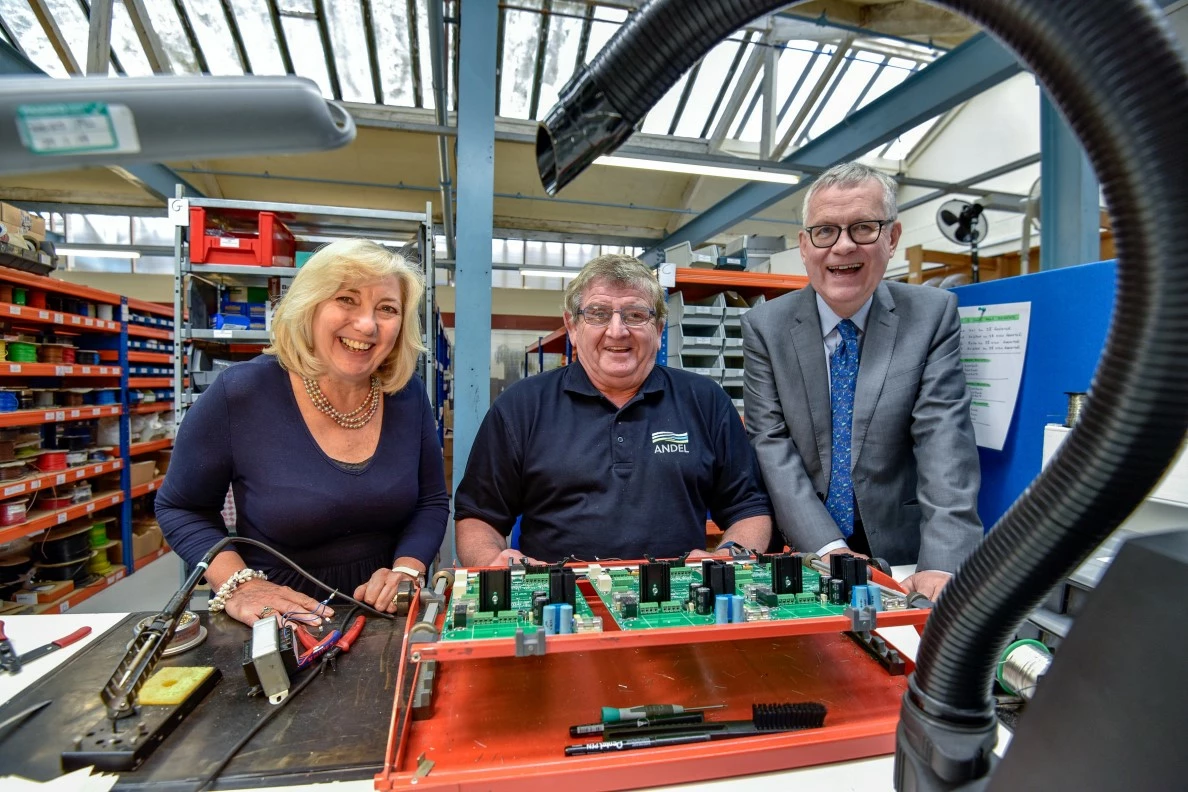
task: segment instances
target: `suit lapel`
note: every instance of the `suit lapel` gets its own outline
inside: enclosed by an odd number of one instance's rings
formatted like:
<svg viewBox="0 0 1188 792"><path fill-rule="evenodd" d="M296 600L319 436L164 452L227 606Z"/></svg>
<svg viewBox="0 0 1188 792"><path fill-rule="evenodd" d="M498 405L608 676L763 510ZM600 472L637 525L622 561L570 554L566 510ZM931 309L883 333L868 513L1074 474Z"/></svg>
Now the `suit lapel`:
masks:
<svg viewBox="0 0 1188 792"><path fill-rule="evenodd" d="M831 442L832 422L827 371L815 291L807 286L800 294L790 329L794 350L801 369L801 382L805 390L822 469L827 479L831 464ZM785 420L790 421L793 416L785 415Z"/></svg>
<svg viewBox="0 0 1188 792"><path fill-rule="evenodd" d="M860 456L865 437L874 414L876 404L880 395L894 351L899 319L894 312L895 304L889 290L883 283L876 288L866 326L855 389L854 420L851 446L852 464L856 464Z"/></svg>

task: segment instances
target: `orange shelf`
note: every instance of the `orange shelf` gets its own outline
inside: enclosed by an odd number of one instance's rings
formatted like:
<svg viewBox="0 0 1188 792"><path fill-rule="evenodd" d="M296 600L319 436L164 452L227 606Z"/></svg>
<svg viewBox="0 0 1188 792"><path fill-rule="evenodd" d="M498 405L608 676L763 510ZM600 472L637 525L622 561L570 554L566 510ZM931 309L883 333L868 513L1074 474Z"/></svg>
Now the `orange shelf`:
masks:
<svg viewBox="0 0 1188 792"><path fill-rule="evenodd" d="M121 299L119 295L93 288L26 272L6 267L0 267L0 282L11 283L31 287L49 292L77 297L99 303L115 305L120 305Z"/></svg>
<svg viewBox="0 0 1188 792"><path fill-rule="evenodd" d="M21 410L4 413L0 413L0 427L29 426L75 420L83 420L102 417L117 416L121 414L121 405L108 405L64 408Z"/></svg>
<svg viewBox="0 0 1188 792"><path fill-rule="evenodd" d="M128 379L128 388L156 388L173 387L173 377L136 377Z"/></svg>
<svg viewBox="0 0 1188 792"><path fill-rule="evenodd" d="M139 325L129 324L128 329L128 333L129 337L148 338L163 340L173 340L174 336L173 331L159 328L152 328Z"/></svg>
<svg viewBox="0 0 1188 792"><path fill-rule="evenodd" d="M43 473L4 483L0 489L0 499L6 499L29 493L34 493L46 488L60 485L120 470L122 466L122 460L114 459L105 462L88 464L61 471Z"/></svg>
<svg viewBox="0 0 1188 792"><path fill-rule="evenodd" d="M161 476L149 482L132 488L130 493L132 499L141 497L159 489L165 477Z"/></svg>
<svg viewBox="0 0 1188 792"><path fill-rule="evenodd" d="M66 508L47 512L39 510L32 512L26 522L11 526L0 528L0 543L5 543L43 530L118 504L124 500L123 492L118 491L101 494L89 501L72 505Z"/></svg>
<svg viewBox="0 0 1188 792"><path fill-rule="evenodd" d="M128 358L129 362L138 363L151 363L172 364L173 360L173 355L169 353L159 352L131 351L128 352Z"/></svg>
<svg viewBox="0 0 1188 792"><path fill-rule="evenodd" d="M526 352L531 353L535 353L542 349L547 353L554 353L565 354L566 338L567 333L566 328L563 326L549 334L542 339L535 342L527 347Z"/></svg>
<svg viewBox="0 0 1188 792"><path fill-rule="evenodd" d="M130 444L129 455L138 455L171 448L173 444L173 440L169 438L145 442Z"/></svg>
<svg viewBox="0 0 1188 792"><path fill-rule="evenodd" d="M171 548L167 545L161 545L163 546L134 560L133 565L133 570L138 571L149 564L171 552Z"/></svg>
<svg viewBox="0 0 1188 792"><path fill-rule="evenodd" d="M167 401L163 402L157 402L135 405L130 407L130 413L137 414L144 414L162 412L166 412L174 409L174 405L172 401Z"/></svg>
<svg viewBox="0 0 1188 792"><path fill-rule="evenodd" d="M121 330L119 323L92 317L37 308L9 303L0 303L0 318L15 319L27 322L83 329L96 332L110 332L117 333Z"/></svg>
<svg viewBox="0 0 1188 792"><path fill-rule="evenodd" d="M127 303L129 310L143 313L172 318L174 314L174 307L171 305L167 305L134 298L128 298Z"/></svg>
<svg viewBox="0 0 1188 792"><path fill-rule="evenodd" d="M61 614L78 605L126 577L127 569L121 565L114 565L111 572L102 579L83 589L77 589L70 594L56 601L35 606L32 612L36 614Z"/></svg>
<svg viewBox="0 0 1188 792"><path fill-rule="evenodd" d="M101 377L118 377L121 372L120 367L103 365L56 364L46 363L16 363L2 362L0 366L0 375L44 376L49 377L74 376Z"/></svg>
<svg viewBox="0 0 1188 792"><path fill-rule="evenodd" d="M801 289L810 284L807 276L692 268L676 268L676 287L671 291L682 291L689 300L703 299L721 291L728 290L739 292L743 297L752 297L763 293L767 299L771 299L789 291Z"/></svg>

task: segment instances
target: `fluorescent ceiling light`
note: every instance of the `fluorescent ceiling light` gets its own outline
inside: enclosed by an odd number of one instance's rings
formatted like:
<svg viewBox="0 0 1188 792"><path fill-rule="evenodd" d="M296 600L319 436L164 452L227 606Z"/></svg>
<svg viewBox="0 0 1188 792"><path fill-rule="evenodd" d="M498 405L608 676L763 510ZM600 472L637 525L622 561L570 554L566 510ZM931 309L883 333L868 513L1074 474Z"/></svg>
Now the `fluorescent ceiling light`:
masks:
<svg viewBox="0 0 1188 792"><path fill-rule="evenodd" d="M558 269L520 269L519 272L522 276L545 277L551 277L572 278L577 276L581 270L566 271Z"/></svg>
<svg viewBox="0 0 1188 792"><path fill-rule="evenodd" d="M104 249L80 248L59 245L55 247L55 255L80 256L103 258L136 259L141 258L141 252L134 250Z"/></svg>
<svg viewBox="0 0 1188 792"><path fill-rule="evenodd" d="M593 164L660 171L665 172L712 176L742 180L778 183L794 185L800 182L800 177L789 173L680 162L612 156L600 156Z"/></svg>

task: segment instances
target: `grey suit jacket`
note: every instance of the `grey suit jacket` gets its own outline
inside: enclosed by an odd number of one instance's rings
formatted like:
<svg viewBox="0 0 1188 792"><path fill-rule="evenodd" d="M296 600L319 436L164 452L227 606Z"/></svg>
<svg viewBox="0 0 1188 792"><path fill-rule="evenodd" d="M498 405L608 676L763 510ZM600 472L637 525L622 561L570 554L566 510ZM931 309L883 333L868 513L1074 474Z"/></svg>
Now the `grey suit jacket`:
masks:
<svg viewBox="0 0 1188 792"><path fill-rule="evenodd" d="M917 563L918 569L953 571L983 537L976 506L981 473L969 409L970 401L960 358L960 326L955 295L947 291L883 281L875 290L861 349L855 397L851 455L856 502L873 554L896 564ZM811 552L844 537L824 507L831 466L831 412L827 369L815 292L810 286L751 309L742 319L745 355L745 420L774 508L777 525L793 549Z"/></svg>

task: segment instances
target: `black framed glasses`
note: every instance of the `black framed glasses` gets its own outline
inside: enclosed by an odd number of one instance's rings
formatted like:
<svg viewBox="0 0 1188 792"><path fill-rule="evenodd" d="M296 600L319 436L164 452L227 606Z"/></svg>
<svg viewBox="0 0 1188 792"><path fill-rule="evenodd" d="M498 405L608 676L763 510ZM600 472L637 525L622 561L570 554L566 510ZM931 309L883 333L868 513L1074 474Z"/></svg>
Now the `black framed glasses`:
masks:
<svg viewBox="0 0 1188 792"><path fill-rule="evenodd" d="M807 227L803 228L813 246L819 248L828 248L834 245L840 238L841 232L844 227L853 243L860 245L868 245L877 241L880 237L882 228L893 220L866 220L856 222L846 226L827 224Z"/></svg>
<svg viewBox="0 0 1188 792"><path fill-rule="evenodd" d="M608 306L594 305L577 310L577 314L590 326L600 327L609 325L612 320L614 314L618 313L624 325L632 327L642 326L650 322L656 315L655 310L642 306L630 306L619 309L613 309Z"/></svg>

